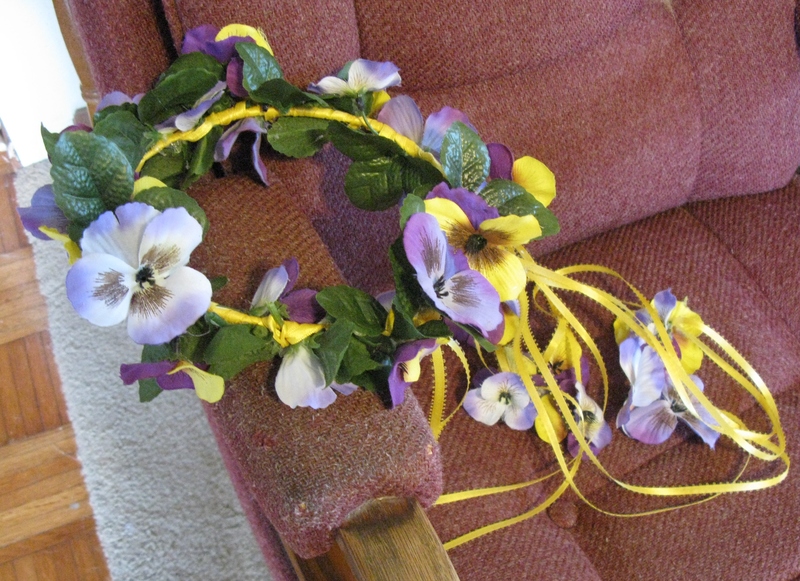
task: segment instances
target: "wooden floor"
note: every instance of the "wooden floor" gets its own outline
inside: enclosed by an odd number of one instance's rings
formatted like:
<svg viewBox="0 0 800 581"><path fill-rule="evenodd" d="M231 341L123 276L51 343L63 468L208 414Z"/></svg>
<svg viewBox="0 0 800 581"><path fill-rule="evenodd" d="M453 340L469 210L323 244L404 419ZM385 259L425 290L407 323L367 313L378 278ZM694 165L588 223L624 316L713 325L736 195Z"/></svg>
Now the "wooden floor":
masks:
<svg viewBox="0 0 800 581"><path fill-rule="evenodd" d="M76 455L75 439L66 411L58 374L53 361L46 309L35 278L32 250L17 217L13 182L14 168L5 151L0 151L0 581L76 581L110 579L98 540L92 512Z"/></svg>

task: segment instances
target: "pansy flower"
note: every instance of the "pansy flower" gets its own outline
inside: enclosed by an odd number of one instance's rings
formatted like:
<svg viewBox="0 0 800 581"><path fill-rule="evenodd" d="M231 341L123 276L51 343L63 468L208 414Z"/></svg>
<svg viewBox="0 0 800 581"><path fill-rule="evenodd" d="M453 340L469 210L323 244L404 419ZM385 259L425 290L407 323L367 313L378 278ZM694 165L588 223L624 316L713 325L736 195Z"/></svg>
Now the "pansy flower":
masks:
<svg viewBox="0 0 800 581"><path fill-rule="evenodd" d="M167 131L173 128L182 131L188 131L194 128L205 114L215 103L221 99L227 88L227 83L224 81L220 81L196 101L193 107L189 110L174 116L159 124L155 128L160 131Z"/></svg>
<svg viewBox="0 0 800 581"><path fill-rule="evenodd" d="M122 364L120 368L120 377L125 385L129 385L139 380L146 379L154 379L159 387L163 390L194 389L199 398L209 403L214 403L220 400L224 392L224 381L222 377L207 372L204 368L185 361L167 361L145 362L134 364Z"/></svg>
<svg viewBox="0 0 800 581"><path fill-rule="evenodd" d="M510 372L483 374L475 379L479 382L479 387L471 389L466 394L463 405L466 412L474 419L487 425L493 425L501 420L509 427L516 430L528 430L533 426L537 413L523 382L518 374Z"/></svg>
<svg viewBox="0 0 800 581"><path fill-rule="evenodd" d="M691 413L683 402L669 379L662 397L643 407L636 408L631 411L628 420L620 427L629 437L648 444L660 444L667 440L675 430L679 420L689 426L707 445L713 449L720 434L711 427L718 424L693 394L688 394L691 402L700 417ZM704 386L701 380L696 375L689 376L696 386L702 391Z"/></svg>
<svg viewBox="0 0 800 581"><path fill-rule="evenodd" d="M470 268L463 254L455 251L448 245L447 239L435 217L426 213L416 213L409 218L403 233L403 243L408 260L416 272L418 283L437 308L456 322L473 326L485 337L494 342L500 339L503 333L503 317L500 307L500 299L493 285L480 273Z"/></svg>
<svg viewBox="0 0 800 581"><path fill-rule="evenodd" d="M259 285L251 303L251 315L262 316L270 312L271 305L279 301L285 306L290 320L300 323L314 323L320 320L324 313L315 300L316 292L310 289L303 289L293 290L299 274L299 266L297 260L293 258L285 261L279 266L267 271Z"/></svg>
<svg viewBox="0 0 800 581"><path fill-rule="evenodd" d="M454 122L459 121L475 130L465 113L448 106L430 115L424 122L422 114L415 102L410 96L400 95L385 103L377 116L377 120L388 125L393 129L413 141L424 149L438 156L440 151L445 133Z"/></svg>
<svg viewBox="0 0 800 581"><path fill-rule="evenodd" d="M574 418L583 437L589 444L591 451L596 455L611 442L612 432L610 427L603 417L603 410L586 392L583 384L578 381L575 385L576 391L576 401L578 406L574 411ZM570 432L567 442L568 450L573 457L577 457L582 451L575 435Z"/></svg>
<svg viewBox="0 0 800 581"><path fill-rule="evenodd" d="M500 216L498 211L479 196L462 188L451 189L446 183L436 185L425 200L426 212L436 218L446 235L449 244L464 253L471 268L480 272L496 289L502 301L516 300L524 289L527 282L527 276L522 262L513 250L542 235L542 230L537 220L533 215L520 216L512 215Z"/></svg>
<svg viewBox="0 0 800 581"><path fill-rule="evenodd" d="M333 403L337 399L336 390L343 395L349 395L358 388L352 384L335 384L327 385L324 375L322 364L311 348L306 343L302 342L285 349L275 381L277 395L282 402L293 409L297 407L310 407L314 409L322 409Z"/></svg>
<svg viewBox="0 0 800 581"><path fill-rule="evenodd" d="M191 252L202 241L202 226L183 208L170 208L162 212L146 204L133 202L104 213L85 230L81 242L83 255L68 272L66 280L67 297L80 316L99 326L111 326L126 320L129 335L136 342L142 344L162 344L178 336L204 314L210 305L212 291L210 282L203 274L187 266Z"/></svg>
<svg viewBox="0 0 800 581"><path fill-rule="evenodd" d="M700 336L703 331L703 322L701 317L689 308L686 300L679 302L669 288L656 294L651 304L656 311L673 341L685 371L689 374L696 372L702 364L703 352L691 339ZM615 336L619 344L633 332L618 318L614 323ZM649 328L650 332L655 333L655 326L649 313L641 308L636 314L637 319Z"/></svg>
<svg viewBox="0 0 800 581"><path fill-rule="evenodd" d="M251 150L252 163L260 179L265 185L269 185L267 181L267 170L266 166L261 158L260 151L262 139L262 135L267 133L267 122L253 118L247 118L236 122L226 129L215 146L214 159L217 163L227 159L235 142L242 133L250 132L255 135Z"/></svg>
<svg viewBox="0 0 800 581"><path fill-rule="evenodd" d="M51 183L38 189L34 194L31 200L31 207L16 208L23 226L32 236L44 240L55 240L62 243L68 255L70 265L74 264L81 256L81 250L77 243L70 238L67 233L70 222L55 202L55 197Z"/></svg>
<svg viewBox="0 0 800 581"><path fill-rule="evenodd" d="M544 163L530 156L525 156L515 160L511 151L507 146L499 143L486 143L490 158L490 179L503 179L510 180L519 185L531 194L534 198L545 206L549 205L555 197L556 193L555 175Z"/></svg>
<svg viewBox="0 0 800 581"><path fill-rule="evenodd" d="M400 85L401 81L398 67L390 62L379 62L363 59L356 59L344 67L338 76L326 76L317 83L310 84L308 90L320 94L359 97L368 92L381 91L387 88Z"/></svg>
<svg viewBox="0 0 800 581"><path fill-rule="evenodd" d="M421 360L432 353L439 347L436 339L425 339L406 343L399 346L395 353L393 365L388 381L392 407L399 405L404 401L406 388L419 379L421 371Z"/></svg>

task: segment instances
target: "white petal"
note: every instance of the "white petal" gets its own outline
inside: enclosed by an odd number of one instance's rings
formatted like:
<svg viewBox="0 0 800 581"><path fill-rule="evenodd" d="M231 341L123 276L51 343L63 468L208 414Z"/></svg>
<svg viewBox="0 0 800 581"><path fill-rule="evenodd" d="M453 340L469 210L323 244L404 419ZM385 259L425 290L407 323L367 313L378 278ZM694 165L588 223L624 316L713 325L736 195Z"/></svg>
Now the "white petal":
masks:
<svg viewBox="0 0 800 581"><path fill-rule="evenodd" d="M310 85L309 90L324 94L338 94L342 95L346 94L351 90L347 82L335 76L328 76L321 79L318 83Z"/></svg>
<svg viewBox="0 0 800 581"><path fill-rule="evenodd" d="M301 344L287 352L282 361L276 377L276 388L277 394L281 401L292 408L301 407L311 407L315 409L319 409L329 406L336 398L336 394L331 388L326 386L323 370L318 359L309 348Z"/></svg>
<svg viewBox="0 0 800 581"><path fill-rule="evenodd" d="M487 425L493 425L497 423L503 415L508 407L495 401L490 401L482 398L480 394L481 390L476 388L468 391L465 397L463 406L466 412L474 419Z"/></svg>
<svg viewBox="0 0 800 581"><path fill-rule="evenodd" d="M278 300L289 282L289 275L287 269L283 265L268 270L264 276L255 294L251 304L251 308L258 306L264 306L267 304Z"/></svg>
<svg viewBox="0 0 800 581"><path fill-rule="evenodd" d="M645 345L642 349L638 362L638 367L635 371L635 382L632 386L632 405L636 407L642 407L647 405L660 398L664 390L666 383L666 375L664 363L655 351L650 347Z"/></svg>
<svg viewBox="0 0 800 581"><path fill-rule="evenodd" d="M167 209L148 224L143 234L139 251L139 264L151 264L156 273L166 274L174 268L188 264L191 253L202 241L202 228L198 221L190 215L186 209L181 207Z"/></svg>
<svg viewBox="0 0 800 581"><path fill-rule="evenodd" d="M206 312L210 304L212 291L210 282L202 273L187 267L179 267L171 272L161 285L154 285L149 289L137 292L131 301L130 312L128 319L128 333L133 340L140 344L159 344L167 342L180 335Z"/></svg>
<svg viewBox="0 0 800 581"><path fill-rule="evenodd" d="M149 222L156 218L160 212L151 206L137 202L132 202L118 207L115 212L105 212L86 229L80 243L83 254L96 253L103 253L115 256L123 260L132 267L136 268L139 264L139 250L143 234Z"/></svg>
<svg viewBox="0 0 800 581"><path fill-rule="evenodd" d="M532 403L520 408L512 406L506 410L502 418L506 425L513 429L522 431L530 429L533 425L537 415L536 409Z"/></svg>
<svg viewBox="0 0 800 581"><path fill-rule="evenodd" d="M86 254L74 264L67 274L66 281L67 296L78 314L97 326L110 326L122 322L127 316L131 299L135 273L134 269L118 257L102 253Z"/></svg>

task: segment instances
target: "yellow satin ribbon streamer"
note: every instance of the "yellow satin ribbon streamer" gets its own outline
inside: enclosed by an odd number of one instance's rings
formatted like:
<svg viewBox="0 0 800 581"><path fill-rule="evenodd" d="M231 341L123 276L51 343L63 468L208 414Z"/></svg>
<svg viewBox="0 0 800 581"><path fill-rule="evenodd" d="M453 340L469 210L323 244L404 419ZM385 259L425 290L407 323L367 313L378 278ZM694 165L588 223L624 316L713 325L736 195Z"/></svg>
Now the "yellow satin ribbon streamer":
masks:
<svg viewBox="0 0 800 581"><path fill-rule="evenodd" d="M688 410L696 413L690 394L706 409L718 425L712 427L735 442L747 455L742 467L731 482L662 487L631 485L612 476L593 453L573 416L576 401L561 390L533 336L529 323L529 301L526 291L520 297L520 324L512 342L513 357L520 361L524 358L523 347L529 353L540 372L558 409L583 452L578 459L568 460L559 444L552 421L545 421L545 429L564 481L556 491L541 505L521 515L482 527L444 544L449 549L504 527L510 526L539 514L570 487L581 500L604 514L622 517L645 516L703 503L726 493L760 490L776 485L787 477L790 461L785 449L785 436L772 394L756 371L736 349L708 325L704 325L702 333L723 355L698 338L688 337L704 354L750 394L771 422L771 432L763 433L748 429L741 419L714 406L685 372L667 331L657 312L642 293L612 269L595 265L578 265L553 271L538 265L524 250L520 253L530 280L535 286L532 292L533 299L541 292L557 316L562 317L584 342L601 371L603 386L603 409L605 413L609 389L607 373L598 349L588 332L555 293L556 289L579 293L606 308L658 353L662 359L678 395ZM592 462L605 477L624 489L645 495L665 497L705 496L699 500L637 513L614 513L595 506L578 489L574 477L582 456ZM590 273L607 275L622 281L636 297L640 305L631 304L598 288L573 279L571 274ZM766 462L781 461L784 466L783 472L771 477L749 481L741 480L752 456ZM438 504L450 503L518 489L551 476L539 480L505 486L470 490L446 494ZM521 376L538 414L547 413L543 399L529 376ZM656 330L655 335L637 319L633 308L643 308L650 316ZM510 364L501 349L496 354L500 368L509 368Z"/></svg>
<svg viewBox="0 0 800 581"><path fill-rule="evenodd" d="M431 409L429 416L429 423L435 439L438 440L444 428L456 413L463 405L463 396L452 412L446 418L444 415L447 389L445 364L442 349L442 345L431 354L433 362L434 380ZM471 381L470 368L465 353L456 340L452 339L446 344L458 357L466 373L466 383L468 387Z"/></svg>

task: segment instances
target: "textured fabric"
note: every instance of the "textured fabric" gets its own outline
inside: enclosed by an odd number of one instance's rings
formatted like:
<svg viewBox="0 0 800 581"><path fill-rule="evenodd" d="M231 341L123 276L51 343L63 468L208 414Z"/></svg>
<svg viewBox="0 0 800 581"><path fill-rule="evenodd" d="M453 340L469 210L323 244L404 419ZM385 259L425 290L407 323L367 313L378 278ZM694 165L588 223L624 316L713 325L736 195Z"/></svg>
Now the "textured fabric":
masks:
<svg viewBox="0 0 800 581"><path fill-rule="evenodd" d="M338 398L334 405L321 411L304 408L291 410L278 400L273 384L276 367L266 362L252 367L227 383L225 396L216 404L208 406L210 419L220 437L222 452L236 463L241 482L248 483L238 494L252 494L260 509L290 546L302 557L313 557L330 549L336 528L352 510L372 498L384 496L415 497L426 507L441 494L441 465L438 448L425 418L413 397L391 412L373 395L362 391ZM312 283L315 289L343 281L307 218L296 207L292 199L293 190L278 180L267 190L246 178L206 179L191 192L213 218L206 239L193 255L193 264L205 273L225 273L232 282L218 297L223 304L246 308L265 270L295 256L301 265L297 289ZM250 509L251 519L259 513Z"/></svg>
<svg viewBox="0 0 800 581"><path fill-rule="evenodd" d="M790 184L779 192L718 200L690 205L688 209L695 217L709 227L737 259L742 263L767 297L776 305L778 314L800 338L800 178L795 177Z"/></svg>
<svg viewBox="0 0 800 581"><path fill-rule="evenodd" d="M800 65L794 30L794 0L752 1L748 0L676 0L673 5L693 66L702 105L703 133L702 157L692 199L705 199L763 192L781 187L787 183L800 162Z"/></svg>

